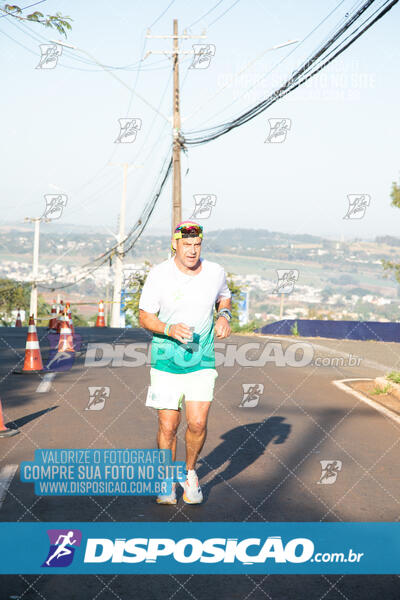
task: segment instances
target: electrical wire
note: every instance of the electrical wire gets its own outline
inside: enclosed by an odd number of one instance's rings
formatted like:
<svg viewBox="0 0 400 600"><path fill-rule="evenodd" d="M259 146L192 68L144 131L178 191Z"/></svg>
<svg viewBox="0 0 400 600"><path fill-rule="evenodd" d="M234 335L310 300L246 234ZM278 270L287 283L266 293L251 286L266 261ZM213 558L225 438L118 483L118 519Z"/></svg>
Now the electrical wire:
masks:
<svg viewBox="0 0 400 600"><path fill-rule="evenodd" d="M169 68L168 59L164 57L154 61L144 68L142 66L144 59L143 57L135 63L128 63L130 64L120 66L103 64L103 66L110 70L137 71L143 70L145 71L160 70ZM11 25L33 40L37 43L44 43L49 44L49 39L31 28L24 22L17 23L13 18L8 15L3 15ZM63 55L73 61L91 66L95 65L96 63L88 58L83 56L77 56L75 52L65 47L63 49ZM83 69L69 65L66 65L59 61L59 66L69 69L82 71L95 72L100 72L104 69L99 68L91 69ZM164 64L164 66L153 68L154 66L160 64Z"/></svg>
<svg viewBox="0 0 400 600"><path fill-rule="evenodd" d="M169 150L159 175L160 182L142 212L141 215L124 239L105 251L94 259L84 264L78 269L78 273L94 264L95 266L86 272L80 275L75 281L62 285L44 285L49 282L48 278L44 280L37 279L36 282L41 288L53 290L66 288L76 284L88 277L106 263L115 253L119 252L122 257L126 255L133 247L138 240L152 215L172 169L172 163L171 152ZM52 281L56 282L58 278L54 278ZM120 252L121 245L124 249Z"/></svg>
<svg viewBox="0 0 400 600"><path fill-rule="evenodd" d="M201 21L218 7L224 0L218 0L218 2L210 9L200 17L193 22L188 26L184 29L190 29L195 25Z"/></svg>
<svg viewBox="0 0 400 600"><path fill-rule="evenodd" d="M150 28L151 28L156 24L157 24L159 20L163 17L172 5L174 4L175 0L171 0L171 1L165 9L153 22L149 27Z"/></svg>
<svg viewBox="0 0 400 600"><path fill-rule="evenodd" d="M352 38L342 47L343 39L334 51L333 56L325 61L327 51L361 16L376 0L368 0L348 18L345 24L338 28L325 44L316 51L308 60L295 70L290 78L278 89L269 96L235 119L208 129L191 132L182 135L184 146L203 144L218 138L232 130L248 122L263 112L278 100L303 84L323 69L353 43L390 10L399 0L393 0L388 4L389 0L376 11L377 15L371 22L367 24L355 35L360 28L354 29L346 39ZM318 66L323 61L322 65Z"/></svg>
<svg viewBox="0 0 400 600"><path fill-rule="evenodd" d="M292 55L299 50L304 43L320 28L345 1L346 0L341 0L302 40L283 57L266 73L261 77L249 88L242 94L236 98L222 109L212 115L200 125L202 126L215 117L223 113L233 105L237 103L241 98L245 96L256 87L285 61ZM329 39L338 26L339 26L346 21L346 17L343 17L337 24L334 30L331 31L326 39ZM363 4L363 0L359 0L352 8L351 12ZM312 54L308 55L312 57ZM248 108L245 109L247 112Z"/></svg>
<svg viewBox="0 0 400 600"><path fill-rule="evenodd" d="M235 0L235 2L222 13L213 21L206 27L209 28L224 16L237 5L240 1L241 0Z"/></svg>

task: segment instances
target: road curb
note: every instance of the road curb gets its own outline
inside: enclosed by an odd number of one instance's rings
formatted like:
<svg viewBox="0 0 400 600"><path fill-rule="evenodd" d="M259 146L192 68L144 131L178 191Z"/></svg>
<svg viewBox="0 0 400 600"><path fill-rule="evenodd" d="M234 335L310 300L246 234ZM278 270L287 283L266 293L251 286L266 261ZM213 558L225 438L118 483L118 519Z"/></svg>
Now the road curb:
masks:
<svg viewBox="0 0 400 600"><path fill-rule="evenodd" d="M383 414L400 425L400 416L395 413L387 408L369 398L360 392L354 390L345 384L348 382L357 381L374 381L374 378L348 378L350 379L336 380L332 381L331 383L341 390L348 394L350 394L367 404L379 412Z"/></svg>

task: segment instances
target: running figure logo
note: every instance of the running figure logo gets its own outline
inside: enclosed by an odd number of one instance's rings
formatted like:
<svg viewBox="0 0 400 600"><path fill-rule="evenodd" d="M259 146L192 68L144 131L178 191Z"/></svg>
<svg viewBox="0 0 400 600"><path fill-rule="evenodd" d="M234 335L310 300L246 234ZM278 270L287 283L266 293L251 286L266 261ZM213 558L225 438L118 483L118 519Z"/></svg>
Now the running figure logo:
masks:
<svg viewBox="0 0 400 600"><path fill-rule="evenodd" d="M281 143L285 141L287 136L288 131L291 129L291 119L286 118L282 118L278 119L274 118L272 119L268 119L270 130L268 135L264 143Z"/></svg>
<svg viewBox="0 0 400 600"><path fill-rule="evenodd" d="M89 396L89 400L85 410L103 410L106 400L110 397L110 387L106 386L101 387L95 386L88 386Z"/></svg>
<svg viewBox="0 0 400 600"><path fill-rule="evenodd" d="M331 484L335 483L338 475L342 468L342 461L336 460L321 460L320 462L322 471L318 484Z"/></svg>
<svg viewBox="0 0 400 600"><path fill-rule="evenodd" d="M63 210L67 204L67 195L63 194L44 194L46 205L45 210L41 218L46 219L51 219L53 220L58 219L61 217Z"/></svg>
<svg viewBox="0 0 400 600"><path fill-rule="evenodd" d="M122 118L118 119L120 130L117 138L114 143L132 143L136 140L137 132L141 129L142 125L142 120L138 118Z"/></svg>
<svg viewBox="0 0 400 600"><path fill-rule="evenodd" d="M261 395L263 394L264 388L264 384L242 384L243 392L243 397L239 407L243 407L248 408L257 406Z"/></svg>
<svg viewBox="0 0 400 600"><path fill-rule="evenodd" d="M347 196L349 204L347 214L342 218L346 220L351 219L360 219L364 217L367 208L370 204L371 195L365 194L350 194Z"/></svg>
<svg viewBox="0 0 400 600"><path fill-rule="evenodd" d="M136 293L140 290L141 281L145 275L145 271L142 269L138 269L140 270L132 271L124 270L123 275L124 278L122 287L132 293Z"/></svg>
<svg viewBox="0 0 400 600"><path fill-rule="evenodd" d="M39 44L41 55L39 63L36 67L36 69L51 69L56 68L59 56L62 54L62 46L57 44Z"/></svg>
<svg viewBox="0 0 400 600"><path fill-rule="evenodd" d="M195 194L193 197L195 201L195 205L193 213L188 219L206 219L211 215L212 209L216 204L216 195L212 194Z"/></svg>
<svg viewBox="0 0 400 600"><path fill-rule="evenodd" d="M49 537L50 545L48 555L45 561L41 566L44 567L68 567L72 562L76 547L80 546L82 538L82 534L80 530L69 530L51 529L53 530L46 530Z"/></svg>
<svg viewBox="0 0 400 600"><path fill-rule="evenodd" d="M212 57L215 56L216 48L215 44L195 44L192 45L194 52L193 61L189 68L192 69L206 69L209 67Z"/></svg>
<svg viewBox="0 0 400 600"><path fill-rule="evenodd" d="M283 294L289 294L293 292L294 286L298 279L299 275L299 271L295 269L277 269L276 272L277 272L278 280L276 286L272 291L272 293Z"/></svg>

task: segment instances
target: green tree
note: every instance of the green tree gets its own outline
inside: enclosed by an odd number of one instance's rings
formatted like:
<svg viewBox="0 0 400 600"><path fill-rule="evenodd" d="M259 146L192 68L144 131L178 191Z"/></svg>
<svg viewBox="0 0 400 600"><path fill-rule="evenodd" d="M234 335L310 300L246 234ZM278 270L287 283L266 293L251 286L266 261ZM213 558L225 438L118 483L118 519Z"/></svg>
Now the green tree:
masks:
<svg viewBox="0 0 400 600"><path fill-rule="evenodd" d="M396 182L392 182L392 187L390 195L392 200L391 205L394 207L400 208L400 187Z"/></svg>
<svg viewBox="0 0 400 600"><path fill-rule="evenodd" d="M144 271L138 271L133 279L131 279L127 287L128 290L132 290L132 293L129 298L125 303L124 311L127 324L136 327L139 325L139 301L144 284L152 265L149 261L145 261Z"/></svg>
<svg viewBox="0 0 400 600"><path fill-rule="evenodd" d="M228 271L227 278L227 284L232 295L231 300L232 306L231 310L232 314L232 319L230 323L232 331L238 331L240 329L239 320L239 308L240 298L243 291L242 287L234 281L234 274L229 272Z"/></svg>
<svg viewBox="0 0 400 600"><path fill-rule="evenodd" d="M73 20L70 17L64 16L58 12L53 15L45 15L39 11L35 11L29 14L22 16L22 10L18 5L4 4L0 9L3 14L23 21L28 21L38 23L46 27L53 28L66 37L67 37L67 31L72 30L71 24L68 22Z"/></svg>
<svg viewBox="0 0 400 600"><path fill-rule="evenodd" d="M29 284L18 282L10 279L2 278L0 280L0 318L2 326L9 325L11 321L11 311L19 308L19 309L27 311L29 309L30 293L30 288Z"/></svg>
<svg viewBox="0 0 400 600"><path fill-rule="evenodd" d="M82 314L71 308L71 313L73 324L74 326L83 327L87 327L88 325L88 321Z"/></svg>
<svg viewBox="0 0 400 600"><path fill-rule="evenodd" d="M38 297L38 304L37 311L38 325L43 327L47 327L51 312L51 305L44 300L43 296L39 294ZM29 311L29 304L28 309Z"/></svg>
<svg viewBox="0 0 400 600"><path fill-rule="evenodd" d="M227 283L231 293L232 297L231 296L232 310L231 308L232 315L232 319L230 323L232 331L233 333L239 332L244 333L248 332L252 332L256 329L262 325L262 322L257 320L250 321L250 322L244 325L239 325L239 305L244 288L234 281L234 273L227 273Z"/></svg>
<svg viewBox="0 0 400 600"><path fill-rule="evenodd" d="M30 292L31 288L30 284L16 281L10 279L2 278L0 281L0 320L2 325L10 325L12 321L11 311L18 309L24 310L26 314L26 322L29 316L30 300ZM38 299L38 321L41 326L47 325L46 318L51 314L51 306L44 300L43 296L39 294Z"/></svg>

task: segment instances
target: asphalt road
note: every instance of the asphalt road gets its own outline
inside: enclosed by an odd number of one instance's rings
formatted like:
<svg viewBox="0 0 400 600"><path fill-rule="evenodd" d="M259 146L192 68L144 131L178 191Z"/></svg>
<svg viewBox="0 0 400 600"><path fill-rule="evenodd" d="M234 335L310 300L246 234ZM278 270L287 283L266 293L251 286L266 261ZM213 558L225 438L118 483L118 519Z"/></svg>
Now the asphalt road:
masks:
<svg viewBox="0 0 400 600"><path fill-rule="evenodd" d="M17 469L0 508L0 521L363 521L395 521L399 520L400 482L398 475L400 424L334 386L331 381L359 377L374 377L399 366L400 344L330 340L311 340L314 360L306 366L289 366L283 358L288 347L289 363L299 359L291 345L304 341L300 338L269 338L262 336L233 336L218 351L221 356L231 357L246 344L250 344L244 361L243 356L219 367L214 400L210 415L207 440L198 465L198 473L205 497L202 506L187 506L180 500L176 507L157 506L152 497L63 497L35 496L33 484L20 482ZM149 366L127 366L130 356L124 354L125 345L136 342L149 343L149 336L143 330L79 329L83 350L69 371L57 373L51 382L43 384L43 374L15 375L12 370L23 361L26 330L2 328L0 334L0 369L1 395L5 420L20 429L20 435L0 441L1 469L32 459L37 448L155 448L156 411L145 407L145 398L149 381ZM0 598L91 600L98 599L210 599L355 600L381 598L392 600L400 598L400 579L396 576L245 576L194 576L188 576L1 576ZM112 362L106 366L85 366L86 343L105 343L117 345ZM334 484L321 485L321 460L342 462ZM102 410L87 410L92 386L110 388ZM270 354L270 362L257 367L255 361L268 342L276 345ZM257 384L261 393L247 407L245 392L249 384ZM179 431L178 460L184 460L184 424ZM343 352L359 357L359 364L343 365L338 357L346 358ZM47 354L46 330L39 329L44 362ZM48 391L36 391L39 385Z"/></svg>

